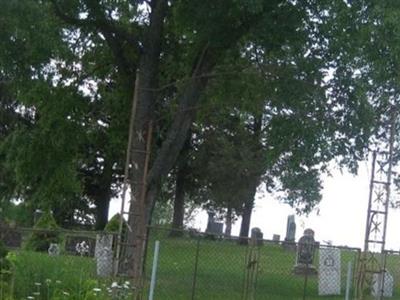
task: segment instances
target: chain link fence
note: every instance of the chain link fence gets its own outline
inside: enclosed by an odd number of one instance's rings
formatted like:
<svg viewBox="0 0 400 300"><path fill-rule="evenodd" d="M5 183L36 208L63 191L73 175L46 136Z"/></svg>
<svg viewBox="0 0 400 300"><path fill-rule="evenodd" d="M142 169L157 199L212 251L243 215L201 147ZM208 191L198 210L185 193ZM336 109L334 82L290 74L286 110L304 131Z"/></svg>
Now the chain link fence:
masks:
<svg viewBox="0 0 400 300"><path fill-rule="evenodd" d="M298 244L267 240L256 243L249 242L247 246L239 245L237 239L194 232L180 232L178 238L176 232L172 235L170 229L156 228L151 228L146 266L147 282L150 281L154 245L156 240L160 242L160 246L157 271L157 281L154 293L154 299L230 299L234 300L261 299L281 300L316 299L355 299L355 277L361 249L317 244L312 264L308 265L303 272L296 272L297 252Z"/></svg>
<svg viewBox="0 0 400 300"><path fill-rule="evenodd" d="M116 239L115 235L102 232L58 229L54 230L29 228L17 228L0 226L0 241L8 251L6 259L0 259L0 299L36 299L40 300L61 299L94 299L101 295L108 299L112 299L114 294L119 294L125 280L112 278L113 264L113 254ZM116 281L115 288L111 288L112 283ZM132 290L126 286L127 293Z"/></svg>
<svg viewBox="0 0 400 300"><path fill-rule="evenodd" d="M152 300L185 299L195 300L218 299L242 300L255 299L291 300L312 299L359 299L356 294L356 277L358 273L361 249L328 245L316 244L311 264L305 265L299 264L299 244L268 240L248 241L247 245L240 245L238 239L192 231L175 231L173 235L170 228L158 228L150 227L145 268L145 290L143 299L149 299L155 243L159 241L159 253L157 271ZM106 293L112 298L110 287L112 285L120 291L129 278L112 278L112 270L116 239L116 235L101 235L97 232L61 230L54 231L23 228L0 229L0 238L10 251L9 257L12 261L11 270L3 267L0 259L0 297L6 291L12 290L15 299L24 299L35 296L35 299L50 299L61 293L74 294L73 299L85 299L88 293ZM380 292L384 298L400 300L400 251L386 251L383 256L386 272L383 288L378 291L373 281L364 296L365 300L376 299ZM60 236L58 247L53 254L49 254L49 247L38 252L24 250L26 244L32 235L38 233L51 241L55 232ZM100 254L101 260L95 258Z"/></svg>

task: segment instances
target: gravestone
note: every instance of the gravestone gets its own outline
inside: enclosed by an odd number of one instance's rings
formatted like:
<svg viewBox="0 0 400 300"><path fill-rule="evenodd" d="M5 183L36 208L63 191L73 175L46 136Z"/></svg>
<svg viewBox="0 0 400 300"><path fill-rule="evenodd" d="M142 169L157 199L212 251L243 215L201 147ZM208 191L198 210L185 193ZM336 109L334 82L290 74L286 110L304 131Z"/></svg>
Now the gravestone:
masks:
<svg viewBox="0 0 400 300"><path fill-rule="evenodd" d="M255 245L259 246L263 245L263 234L260 228L256 227L251 229L251 239L255 241Z"/></svg>
<svg viewBox="0 0 400 300"><path fill-rule="evenodd" d="M208 211L208 221L206 231L206 233L219 236L223 235L223 223L221 222L216 222L215 219L215 213L211 211Z"/></svg>
<svg viewBox="0 0 400 300"><path fill-rule="evenodd" d="M386 270L384 274L383 289L383 297L393 297L393 293L394 281L393 276ZM374 273L373 275L372 292L372 296L376 297L381 295L381 291L379 287L379 282L381 278L381 274Z"/></svg>
<svg viewBox="0 0 400 300"><path fill-rule="evenodd" d="M319 250L319 270L318 287L319 295L340 295L341 287L341 254L340 249L334 248L323 248Z"/></svg>
<svg viewBox="0 0 400 300"><path fill-rule="evenodd" d="M60 248L59 244L54 243L50 243L50 245L48 249L48 254L51 256L58 256L60 253Z"/></svg>
<svg viewBox="0 0 400 300"><path fill-rule="evenodd" d="M82 255L82 254L79 250L79 249L83 249L84 244L86 244L88 249L88 252L84 254L92 257L94 256L95 246L96 241L94 238L85 236L72 236L72 235L66 237L65 245L65 249L67 253L77 255Z"/></svg>
<svg viewBox="0 0 400 300"><path fill-rule="evenodd" d="M276 234L273 234L273 236L272 240L275 242L280 242L280 235Z"/></svg>
<svg viewBox="0 0 400 300"><path fill-rule="evenodd" d="M22 236L21 232L1 220L0 221L0 239L7 248L20 248L22 244Z"/></svg>
<svg viewBox="0 0 400 300"><path fill-rule="evenodd" d="M295 216L293 215L289 215L287 219L287 226L285 240L287 242L295 242L296 226L295 220Z"/></svg>
<svg viewBox="0 0 400 300"><path fill-rule="evenodd" d="M314 238L314 231L310 229L306 229L303 236L299 239L298 244L296 256L296 263L294 269L294 273L297 275L313 275L318 274L314 265L313 267L313 262L316 246Z"/></svg>
<svg viewBox="0 0 400 300"><path fill-rule="evenodd" d="M113 269L113 253L111 248L106 248L106 247L98 251L96 259L96 271L98 276L103 277L109 277L112 275Z"/></svg>
<svg viewBox="0 0 400 300"><path fill-rule="evenodd" d="M35 225L44 213L42 210L38 209L36 209L34 213L34 223Z"/></svg>
<svg viewBox="0 0 400 300"><path fill-rule="evenodd" d="M96 237L95 251L94 254L95 258L97 258L102 250L103 249L105 248L112 249L113 243L113 235L111 234L97 234Z"/></svg>

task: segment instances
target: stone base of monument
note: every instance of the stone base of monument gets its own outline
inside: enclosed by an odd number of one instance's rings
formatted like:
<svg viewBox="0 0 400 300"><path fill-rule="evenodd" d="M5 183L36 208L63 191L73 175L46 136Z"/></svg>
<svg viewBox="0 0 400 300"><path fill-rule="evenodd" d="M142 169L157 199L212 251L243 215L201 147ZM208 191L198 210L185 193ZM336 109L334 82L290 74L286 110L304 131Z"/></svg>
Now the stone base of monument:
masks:
<svg viewBox="0 0 400 300"><path fill-rule="evenodd" d="M286 241L286 240L282 242L282 245L283 249L290 251L295 251L297 250L297 246L295 242L293 241Z"/></svg>
<svg viewBox="0 0 400 300"><path fill-rule="evenodd" d="M316 275L318 274L317 269L312 265L298 264L294 266L293 273L296 275L300 275L304 276L305 275L309 276L312 275Z"/></svg>

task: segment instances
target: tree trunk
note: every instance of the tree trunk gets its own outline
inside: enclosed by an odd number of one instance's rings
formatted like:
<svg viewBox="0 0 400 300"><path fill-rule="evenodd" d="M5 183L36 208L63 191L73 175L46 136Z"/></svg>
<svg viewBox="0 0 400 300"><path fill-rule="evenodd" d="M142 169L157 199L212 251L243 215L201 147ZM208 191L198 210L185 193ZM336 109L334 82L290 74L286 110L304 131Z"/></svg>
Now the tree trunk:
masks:
<svg viewBox="0 0 400 300"><path fill-rule="evenodd" d="M170 233L170 236L178 237L183 235L183 231L184 211L185 189L185 181L186 171L184 165L179 165L176 177L176 185L174 205L174 211L173 216L172 229Z"/></svg>
<svg viewBox="0 0 400 300"><path fill-rule="evenodd" d="M165 0L151 1L151 8L150 23L145 33L143 52L139 64L139 78L137 96L137 105L134 122L134 131L132 137L132 148L130 158L132 166L130 173L131 195L131 201L129 213L128 228L125 248L119 264L119 272L132 278L134 286L138 293L135 297L140 297L140 293L142 289L142 283L143 265L146 242L146 227L149 221L148 215L150 214L153 198L157 188L156 184L148 184L147 177L148 163L151 140L151 122L154 112L154 107L157 94L153 91L158 87L159 61L163 34L164 20L167 4Z"/></svg>
<svg viewBox="0 0 400 300"><path fill-rule="evenodd" d="M254 205L254 201L257 190L257 188L259 184L260 177L259 176L251 178L248 178L248 184L249 188L245 203L243 208L241 225L239 239L239 244L243 245L247 245L248 244L248 240L250 228L251 218L252 212Z"/></svg>
<svg viewBox="0 0 400 300"><path fill-rule="evenodd" d="M231 236L232 226L232 220L233 218L232 213L232 209L233 208L229 207L227 209L226 219L226 223L225 234L228 238L229 237Z"/></svg>
<svg viewBox="0 0 400 300"><path fill-rule="evenodd" d="M251 216L254 203L254 198L251 198L245 203L242 215L242 220L241 224L240 233L239 244L243 245L247 245L248 243L249 232L250 228Z"/></svg>
<svg viewBox="0 0 400 300"><path fill-rule="evenodd" d="M108 192L102 192L97 195L97 196L95 200L95 206L96 204L95 213L96 222L95 225L95 230L104 230L104 229L108 222L108 217L110 200L110 196Z"/></svg>

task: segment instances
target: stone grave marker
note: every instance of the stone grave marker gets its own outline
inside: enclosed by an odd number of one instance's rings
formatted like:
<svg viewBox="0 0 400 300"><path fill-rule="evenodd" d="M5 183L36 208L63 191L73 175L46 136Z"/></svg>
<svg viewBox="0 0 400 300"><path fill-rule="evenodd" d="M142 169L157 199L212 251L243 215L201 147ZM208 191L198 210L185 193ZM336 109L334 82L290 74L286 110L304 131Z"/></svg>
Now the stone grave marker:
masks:
<svg viewBox="0 0 400 300"><path fill-rule="evenodd" d="M280 235L276 234L273 234L272 240L275 242L278 242L276 243L280 242Z"/></svg>
<svg viewBox="0 0 400 300"><path fill-rule="evenodd" d="M293 215L289 215L287 219L287 225L285 241L288 242L295 242L296 226L295 220L295 216Z"/></svg>
<svg viewBox="0 0 400 300"><path fill-rule="evenodd" d="M256 245L259 246L263 245L263 234L260 228L256 227L255 227L251 229L251 239L255 241Z"/></svg>
<svg viewBox="0 0 400 300"><path fill-rule="evenodd" d="M383 289L383 297L393 297L394 280L392 275L386 270L384 274ZM379 279L380 281L382 275L380 274L373 274L372 292L372 296L376 297L381 295L381 290L379 290Z"/></svg>
<svg viewBox="0 0 400 300"><path fill-rule="evenodd" d="M35 225L44 213L41 209L36 209L34 213L34 223Z"/></svg>
<svg viewBox="0 0 400 300"><path fill-rule="evenodd" d="M48 249L48 254L51 256L58 256L60 253L60 248L59 244L54 243L50 243L50 245Z"/></svg>
<svg viewBox="0 0 400 300"><path fill-rule="evenodd" d="M0 239L4 244L6 247L11 248L20 248L22 243L22 236L21 232L1 220L0 221Z"/></svg>
<svg viewBox="0 0 400 300"><path fill-rule="evenodd" d="M207 234L219 236L223 235L223 223L221 222L216 222L215 219L215 213L211 211L209 211L208 214L208 221L206 231Z"/></svg>
<svg viewBox="0 0 400 300"><path fill-rule="evenodd" d="M112 249L113 243L113 235L111 234L97 234L96 236L96 240L94 256L97 258L101 252L104 248Z"/></svg>
<svg viewBox="0 0 400 300"><path fill-rule="evenodd" d="M341 254L340 249L334 248L321 248L319 251L319 262L318 287L319 295L340 295L341 289Z"/></svg>
<svg viewBox="0 0 400 300"><path fill-rule="evenodd" d="M71 254L78 255L82 255L82 254L79 250L79 249L83 249L84 245L86 247L87 245L88 250L86 254L85 255L93 257L94 256L95 246L96 241L94 238L85 236L75 236L71 235L66 237L65 248L66 252Z"/></svg>
<svg viewBox="0 0 400 300"><path fill-rule="evenodd" d="M299 239L298 244L296 256L296 263L294 269L294 273L298 275L313 275L318 274L314 265L313 267L313 262L316 246L314 238L314 231L311 229L306 229L303 236Z"/></svg>

